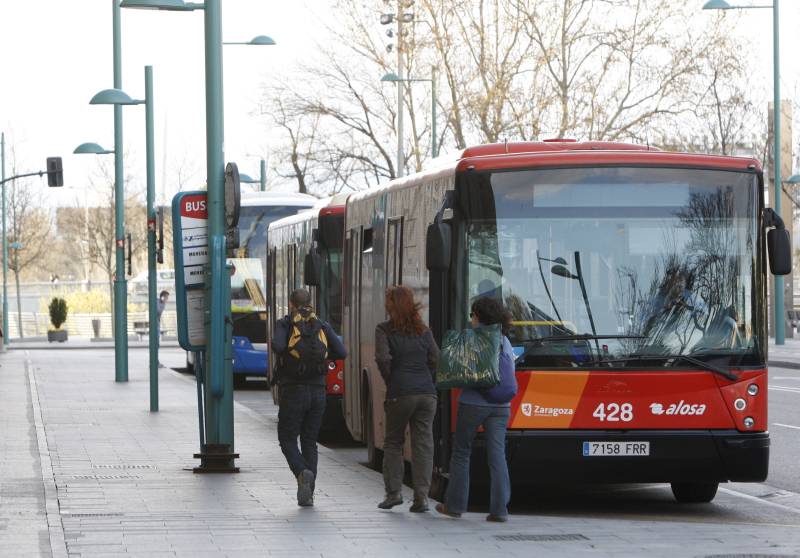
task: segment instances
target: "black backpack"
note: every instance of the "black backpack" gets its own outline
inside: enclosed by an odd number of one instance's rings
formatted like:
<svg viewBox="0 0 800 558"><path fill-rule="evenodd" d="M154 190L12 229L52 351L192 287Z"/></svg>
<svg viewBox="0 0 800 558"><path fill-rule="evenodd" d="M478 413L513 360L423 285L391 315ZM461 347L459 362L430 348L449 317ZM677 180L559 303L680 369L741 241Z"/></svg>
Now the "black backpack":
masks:
<svg viewBox="0 0 800 558"><path fill-rule="evenodd" d="M327 370L328 341L322 326L322 322L312 313L305 316L297 312L292 318L286 352L282 360L283 367L282 376L297 380L309 379L326 374Z"/></svg>

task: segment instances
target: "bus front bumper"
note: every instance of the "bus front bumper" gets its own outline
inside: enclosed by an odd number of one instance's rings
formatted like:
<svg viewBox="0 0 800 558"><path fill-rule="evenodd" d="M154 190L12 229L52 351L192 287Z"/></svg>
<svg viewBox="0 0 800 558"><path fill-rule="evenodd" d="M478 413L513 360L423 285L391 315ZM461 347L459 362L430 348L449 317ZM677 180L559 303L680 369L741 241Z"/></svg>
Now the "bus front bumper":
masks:
<svg viewBox="0 0 800 558"><path fill-rule="evenodd" d="M722 482L726 481L759 482L767 479L770 441L768 432L741 433L735 430L659 431L638 430L634 431L555 431L513 430L508 432L507 454L513 477L521 475L529 479L559 479L583 482ZM649 456L584 456L584 442L649 442Z"/></svg>

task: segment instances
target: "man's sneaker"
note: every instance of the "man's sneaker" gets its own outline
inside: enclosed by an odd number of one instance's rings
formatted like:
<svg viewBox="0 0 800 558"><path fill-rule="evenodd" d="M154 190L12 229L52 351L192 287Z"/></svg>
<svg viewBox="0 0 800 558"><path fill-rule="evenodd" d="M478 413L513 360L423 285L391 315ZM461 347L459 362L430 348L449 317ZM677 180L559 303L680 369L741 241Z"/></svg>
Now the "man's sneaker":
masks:
<svg viewBox="0 0 800 558"><path fill-rule="evenodd" d="M390 509L394 507L403 503L403 499L401 495L397 494L395 495L387 495L383 501L378 504L378 508L383 509Z"/></svg>
<svg viewBox="0 0 800 558"><path fill-rule="evenodd" d="M410 505L409 511L413 513L423 513L429 511L429 506L427 500L423 500L415 500L411 506Z"/></svg>
<svg viewBox="0 0 800 558"><path fill-rule="evenodd" d="M298 505L304 507L313 506L313 489L315 477L313 472L306 469L301 472L297 477L298 485L297 497Z"/></svg>

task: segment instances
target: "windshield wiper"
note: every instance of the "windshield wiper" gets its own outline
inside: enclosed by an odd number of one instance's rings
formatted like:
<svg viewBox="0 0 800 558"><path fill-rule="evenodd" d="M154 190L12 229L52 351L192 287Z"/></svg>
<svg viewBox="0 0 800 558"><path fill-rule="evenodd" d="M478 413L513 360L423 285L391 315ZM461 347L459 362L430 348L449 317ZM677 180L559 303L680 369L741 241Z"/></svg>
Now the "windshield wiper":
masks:
<svg viewBox="0 0 800 558"><path fill-rule="evenodd" d="M619 363L623 363L633 361L641 361L682 360L695 366L718 374L730 380L735 381L739 379L739 375L732 372L695 358L687 355L679 354L675 355L670 354L666 355L632 355L628 357L614 359L602 360L602 364Z"/></svg>
<svg viewBox="0 0 800 558"><path fill-rule="evenodd" d="M646 339L648 336L638 335L608 334L594 334L584 333L586 334L560 335L547 336L536 338L528 338L519 340L515 340L515 342L540 342L573 341L589 340L610 339Z"/></svg>

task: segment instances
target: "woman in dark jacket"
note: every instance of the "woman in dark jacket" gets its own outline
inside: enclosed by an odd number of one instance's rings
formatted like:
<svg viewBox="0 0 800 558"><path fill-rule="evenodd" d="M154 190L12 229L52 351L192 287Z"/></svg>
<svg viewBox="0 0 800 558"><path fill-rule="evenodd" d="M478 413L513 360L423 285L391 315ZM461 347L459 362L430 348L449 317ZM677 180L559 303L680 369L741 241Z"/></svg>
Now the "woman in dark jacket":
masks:
<svg viewBox="0 0 800 558"><path fill-rule="evenodd" d="M385 430L383 468L386 497L377 507L384 509L389 509L403 502L401 491L404 472L403 448L405 441L405 428L410 426L414 499L410 512L424 512L428 510L427 497L431 480L434 450L432 428L437 399L433 379L439 352L430 330L423 322L420 315L421 304L415 302L411 290L404 286L393 286L386 291L385 307L390 319L376 326L375 348L376 362L387 387L385 408Z"/></svg>

